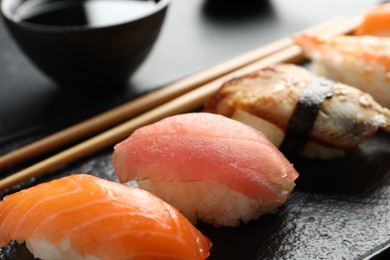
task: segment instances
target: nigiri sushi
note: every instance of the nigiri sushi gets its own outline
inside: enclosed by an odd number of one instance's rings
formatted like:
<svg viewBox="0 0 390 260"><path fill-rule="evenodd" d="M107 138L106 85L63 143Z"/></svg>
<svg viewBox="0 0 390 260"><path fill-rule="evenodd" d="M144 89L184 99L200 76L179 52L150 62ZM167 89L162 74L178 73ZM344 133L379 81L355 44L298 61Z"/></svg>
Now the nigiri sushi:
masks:
<svg viewBox="0 0 390 260"><path fill-rule="evenodd" d="M5 197L0 203L0 246L4 246L12 240L25 241L27 248L39 259L66 259L73 260L82 259L95 260L102 259L106 260L135 259L149 260L188 259L204 259L208 258L211 242L204 236L181 214L174 208L155 196L143 190L126 186L86 174L78 174L41 184Z"/></svg>
<svg viewBox="0 0 390 260"><path fill-rule="evenodd" d="M278 147L285 153L294 153L316 158L328 159L345 155L345 151L353 150L368 137L373 135L380 127L389 129L390 111L380 105L369 95L355 88L319 77L315 76L303 67L291 64L278 64L233 79L223 84L205 103L205 111L223 115L245 123L261 131Z"/></svg>
<svg viewBox="0 0 390 260"><path fill-rule="evenodd" d="M140 188L148 190L179 209L188 218L194 222L198 220L218 226L235 226L258 218L263 214L275 212L286 200L295 185L294 180L299 176L291 164L265 136L256 130L241 123L222 116L208 113L198 112L172 116L155 123L136 130L130 137L115 146L113 157L113 165L120 182L137 181Z"/></svg>
<svg viewBox="0 0 390 260"><path fill-rule="evenodd" d="M356 29L353 34L359 36L364 35L369 35L381 37L390 37L390 4L388 1L387 3L383 3L375 6L370 9L364 14L364 18L362 22Z"/></svg>
<svg viewBox="0 0 390 260"><path fill-rule="evenodd" d="M306 56L312 60L314 72L318 75L356 87L370 94L382 105L390 108L390 38L383 38L371 36L336 36L329 39L323 39L316 36L305 34L294 35L295 42L302 48Z"/></svg>

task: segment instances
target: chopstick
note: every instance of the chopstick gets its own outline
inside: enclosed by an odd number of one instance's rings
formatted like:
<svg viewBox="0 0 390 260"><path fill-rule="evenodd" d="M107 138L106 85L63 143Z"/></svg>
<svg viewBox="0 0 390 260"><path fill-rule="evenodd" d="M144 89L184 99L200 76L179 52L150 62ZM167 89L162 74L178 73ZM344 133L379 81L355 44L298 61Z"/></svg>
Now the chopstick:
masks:
<svg viewBox="0 0 390 260"><path fill-rule="evenodd" d="M114 126L131 118L177 97L206 83L274 53L292 45L293 43L291 37L287 37L253 50L216 66L178 81L161 89L154 91L139 98L124 104L92 118L58 132L4 155L0 157L0 171L1 171L49 152L74 143L88 137ZM303 32L317 33L335 25L346 19L342 17L338 17L307 29Z"/></svg>
<svg viewBox="0 0 390 260"><path fill-rule="evenodd" d="M128 137L134 130L172 115L189 112L202 106L208 97L217 90L222 83L229 79L273 64L282 63L293 63L305 60L301 49L292 43L290 46L279 51L274 52L266 57L211 81L174 99L156 107L110 129L104 132L50 157L27 168L0 180L0 190L10 187L16 184L45 173L58 167L65 164L70 163L113 145ZM360 19L355 18L344 22L323 32L323 36L329 36L347 33L354 29Z"/></svg>

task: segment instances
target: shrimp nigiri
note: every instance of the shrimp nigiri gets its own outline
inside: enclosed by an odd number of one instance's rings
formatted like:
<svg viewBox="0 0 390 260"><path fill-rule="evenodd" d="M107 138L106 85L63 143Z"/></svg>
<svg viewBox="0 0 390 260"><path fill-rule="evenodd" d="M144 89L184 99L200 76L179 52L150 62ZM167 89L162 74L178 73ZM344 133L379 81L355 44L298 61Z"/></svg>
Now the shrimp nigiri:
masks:
<svg viewBox="0 0 390 260"><path fill-rule="evenodd" d="M345 155L345 151L354 149L367 138L375 133L379 127L389 128L390 118L390 111L382 107L369 95L355 88L323 78L317 77L302 67L290 64L280 64L264 68L255 72L235 78L223 84L210 98L205 105L205 111L224 115L247 124L261 131L277 146L284 152L302 154L313 157L326 159Z"/></svg>
<svg viewBox="0 0 390 260"><path fill-rule="evenodd" d="M86 174L78 174L41 184L5 197L0 203L0 246L4 246L12 240L26 241L26 247L39 259L87 259L91 260L104 259L118 260L123 259L167 259L205 259L209 256L210 242L186 218L174 208L153 195L143 190L126 186Z"/></svg>
<svg viewBox="0 0 390 260"><path fill-rule="evenodd" d="M377 5L373 7L364 14L364 18L362 22L356 29L353 34L359 36L364 35L369 35L381 37L390 37L390 3L388 2Z"/></svg>
<svg viewBox="0 0 390 260"><path fill-rule="evenodd" d="M137 181L139 186L152 192L177 208L188 218L194 222L198 219L219 226L238 226L241 221L246 222L257 218L263 214L275 212L278 207L283 204L294 187L294 180L299 176L291 164L265 136L256 130L241 123L223 116L207 113L191 113L169 117L139 129L132 134L129 138L115 146L113 157L113 165L120 182Z"/></svg>
<svg viewBox="0 0 390 260"><path fill-rule="evenodd" d="M371 36L336 36L329 39L322 39L315 36L304 34L294 36L295 42L302 48L306 56L312 60L316 74L356 87L370 94L382 105L390 108L390 38L383 38Z"/></svg>

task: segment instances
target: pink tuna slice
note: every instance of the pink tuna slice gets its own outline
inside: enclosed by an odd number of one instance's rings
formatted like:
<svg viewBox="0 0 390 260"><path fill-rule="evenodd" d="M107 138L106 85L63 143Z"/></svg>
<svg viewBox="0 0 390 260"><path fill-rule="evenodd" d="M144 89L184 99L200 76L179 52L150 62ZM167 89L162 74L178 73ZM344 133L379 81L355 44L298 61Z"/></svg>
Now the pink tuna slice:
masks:
<svg viewBox="0 0 390 260"><path fill-rule="evenodd" d="M288 194L294 187L294 181L299 175L286 158L263 134L248 126L223 116L209 113L190 113L170 117L137 130L126 140L116 145L113 157L113 165L120 182L124 183L133 180L156 179L180 180L186 182L213 180L258 201L283 203L286 199Z"/></svg>

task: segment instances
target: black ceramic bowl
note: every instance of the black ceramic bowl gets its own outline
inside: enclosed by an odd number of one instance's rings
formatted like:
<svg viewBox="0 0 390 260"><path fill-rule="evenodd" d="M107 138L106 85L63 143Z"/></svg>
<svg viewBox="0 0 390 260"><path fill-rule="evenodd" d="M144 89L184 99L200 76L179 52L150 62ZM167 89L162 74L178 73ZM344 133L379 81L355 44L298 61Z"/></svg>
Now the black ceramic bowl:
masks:
<svg viewBox="0 0 390 260"><path fill-rule="evenodd" d="M115 86L123 86L146 58L155 42L159 34L170 0L127 0L109 2L109 0L1 0L1 12L6 25L12 36L32 62L51 78L60 85L73 88L107 88ZM53 13L56 19L61 15L66 17L66 25L56 23L52 20L47 24L34 20L23 18L23 15L27 17L40 9L41 4L51 5L49 8L62 8L61 4L80 6L80 3L89 4L97 1L101 1L110 4L114 2L122 2L122 4L144 4L148 2L154 6L150 10L144 11L136 16L130 8L120 8L116 14L108 8L100 7L110 15L122 19L110 24L95 24L88 22L82 24L76 19L86 18L85 12L78 11L71 13ZM63 23L63 16L58 23ZM128 18L124 17L128 12Z"/></svg>

